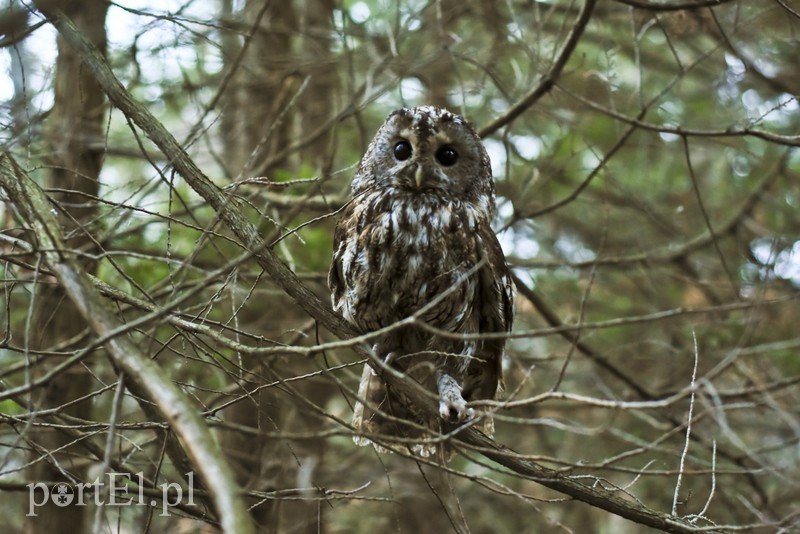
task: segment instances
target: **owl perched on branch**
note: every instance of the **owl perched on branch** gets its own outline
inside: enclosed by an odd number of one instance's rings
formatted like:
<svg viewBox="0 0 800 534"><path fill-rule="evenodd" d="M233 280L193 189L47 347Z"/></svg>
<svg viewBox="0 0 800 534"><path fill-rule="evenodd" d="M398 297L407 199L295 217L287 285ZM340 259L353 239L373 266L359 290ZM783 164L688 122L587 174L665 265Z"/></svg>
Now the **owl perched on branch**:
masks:
<svg viewBox="0 0 800 534"><path fill-rule="evenodd" d="M505 257L490 224L495 212L495 192L488 155L474 129L461 117L442 108L425 106L394 111L379 129L363 157L352 183L352 198L339 219L334 235L334 256L328 279L334 308L364 333L381 329L413 315L416 323L403 325L379 337L373 348L376 355L438 396L439 416L447 422L460 423L479 417L476 426L491 435L493 426L490 414L478 414L467 404L471 401L494 398L502 382L501 361L505 341L499 336L485 340L473 334L508 332L511 328L513 315L513 291ZM426 439L433 435L428 429L439 431L439 422L408 410L370 367L364 367L352 424L362 434L404 437L411 452L428 457L437 447ZM359 434L355 442L364 446L372 441ZM450 335L431 334L422 323Z"/></svg>

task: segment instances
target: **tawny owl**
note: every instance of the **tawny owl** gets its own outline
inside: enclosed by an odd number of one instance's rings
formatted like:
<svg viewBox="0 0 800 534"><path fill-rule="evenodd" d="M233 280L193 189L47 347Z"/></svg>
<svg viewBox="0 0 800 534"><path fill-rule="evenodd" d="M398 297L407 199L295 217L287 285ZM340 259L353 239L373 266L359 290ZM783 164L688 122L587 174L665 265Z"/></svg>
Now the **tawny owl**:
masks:
<svg viewBox="0 0 800 534"><path fill-rule="evenodd" d="M501 383L502 335L483 340L478 336L459 339L458 334L502 333L512 329L513 292L505 257L490 224L495 212L495 193L488 154L474 129L461 117L442 108L426 106L394 111L379 129L361 161L352 184L352 198L339 219L334 236L334 256L328 279L334 308L364 333L374 331L416 314L419 321L456 336L435 335L418 325L405 326L379 337L373 348L377 355L439 396L439 417L450 422L463 422L477 416L467 403L481 399L494 399ZM439 430L439 420L425 420L403 407L369 366L364 367L352 424L360 433L355 442L366 445L379 435L403 437L410 451L427 457L436 450L426 429ZM493 426L490 415L481 413L478 427L491 434Z"/></svg>

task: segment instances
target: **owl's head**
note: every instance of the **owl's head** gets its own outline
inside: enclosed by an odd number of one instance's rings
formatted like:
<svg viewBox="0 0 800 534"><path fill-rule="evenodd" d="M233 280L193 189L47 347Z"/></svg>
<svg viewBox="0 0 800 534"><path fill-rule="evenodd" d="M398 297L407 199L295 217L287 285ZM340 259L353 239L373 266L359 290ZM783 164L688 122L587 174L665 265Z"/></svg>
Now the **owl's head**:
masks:
<svg viewBox="0 0 800 534"><path fill-rule="evenodd" d="M490 212L494 203L494 185L492 179L489 157L475 130L464 118L442 108L430 106L423 106L407 109L399 109L390 114L379 129L362 159L352 185L354 195L370 189L392 187L397 191L413 195L429 195L482 205Z"/></svg>

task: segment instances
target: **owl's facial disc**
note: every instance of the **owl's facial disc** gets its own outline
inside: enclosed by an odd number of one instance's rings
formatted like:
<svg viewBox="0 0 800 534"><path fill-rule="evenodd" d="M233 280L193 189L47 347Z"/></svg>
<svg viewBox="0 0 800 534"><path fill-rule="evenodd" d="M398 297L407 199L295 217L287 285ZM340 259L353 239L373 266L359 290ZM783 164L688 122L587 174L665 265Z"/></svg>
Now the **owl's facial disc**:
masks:
<svg viewBox="0 0 800 534"><path fill-rule="evenodd" d="M449 180L447 170L457 164L459 160L459 153L453 145L450 136L443 131L428 125L423 129L417 125L401 129L398 136L392 143L392 156L397 163L398 173L401 183L416 190L427 189L441 189L448 185Z"/></svg>

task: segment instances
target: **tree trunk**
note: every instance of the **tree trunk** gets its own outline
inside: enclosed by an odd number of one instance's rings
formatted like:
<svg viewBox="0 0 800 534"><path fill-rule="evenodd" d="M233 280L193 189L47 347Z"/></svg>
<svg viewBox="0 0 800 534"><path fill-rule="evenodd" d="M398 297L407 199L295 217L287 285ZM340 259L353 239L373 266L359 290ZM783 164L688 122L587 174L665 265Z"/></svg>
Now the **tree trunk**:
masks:
<svg viewBox="0 0 800 534"><path fill-rule="evenodd" d="M223 118L226 163L231 177L265 176L276 181L300 167L297 157L280 156L287 146L318 128L330 117L336 72L330 62L330 23L333 6L329 0L317 0L266 6L261 0L250 0L244 9L243 25L257 25L234 80ZM323 439L288 444L282 439L257 439L250 435L228 430L222 434L224 448L229 454L240 484L249 489L267 491L319 484L324 447ZM226 409L223 414L229 422L269 431L309 431L317 420L282 390L269 387ZM253 516L263 532L322 532L319 504L312 500L267 500L253 508ZM259 376L286 378L314 370L313 362L287 364L277 359L264 364L264 359L242 357L241 365ZM263 302L263 308L241 319L254 322L268 336L277 336L291 328L292 321L267 321L262 311L271 307L286 309L288 302ZM303 162L322 169L329 166L329 138L324 136L306 150ZM307 399L323 404L331 388L304 383L296 386ZM225 53L230 61L239 56L240 50L230 38ZM302 313L290 314L296 323L302 319ZM281 215L266 209L278 219Z"/></svg>
<svg viewBox="0 0 800 534"><path fill-rule="evenodd" d="M56 69L54 104L48 127L50 152L48 186L69 192L53 193L52 197L58 204L59 217L71 238L68 242L70 248L85 250L91 242L83 225L89 225L96 210L93 198L97 196L103 153L97 147L102 138L105 100L101 89L73 49L59 37ZM59 286L41 278L36 288L34 311L27 336L31 347L45 349L76 336L88 326ZM85 479L86 463L76 463L83 451L74 445L64 447L72 440L55 429L42 428L30 434L32 464L27 475L31 482L68 480L63 473L67 473L80 481ZM90 391L91 377L83 366L74 366L43 387L33 398L34 409L51 409L64 406L59 412L89 419L90 403L86 401L67 405ZM39 509L37 517L27 517L26 532L47 534L83 532L87 529L84 507L55 505L51 502ZM63 8L85 35L104 53L106 49L105 19L108 3L100 0L87 0L83 2L64 3ZM34 376L45 374L58 360L37 357ZM92 262L83 262L84 269L91 272L96 268Z"/></svg>

